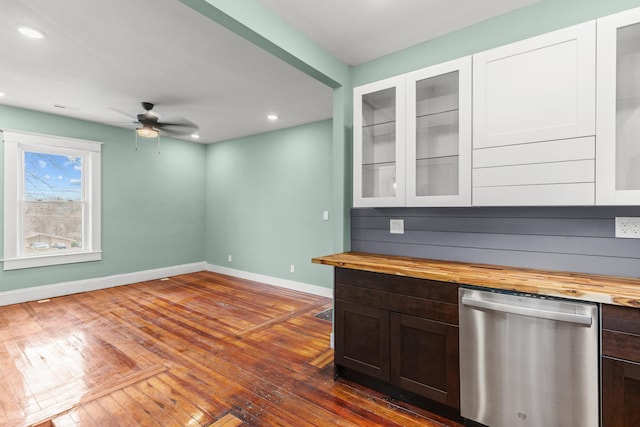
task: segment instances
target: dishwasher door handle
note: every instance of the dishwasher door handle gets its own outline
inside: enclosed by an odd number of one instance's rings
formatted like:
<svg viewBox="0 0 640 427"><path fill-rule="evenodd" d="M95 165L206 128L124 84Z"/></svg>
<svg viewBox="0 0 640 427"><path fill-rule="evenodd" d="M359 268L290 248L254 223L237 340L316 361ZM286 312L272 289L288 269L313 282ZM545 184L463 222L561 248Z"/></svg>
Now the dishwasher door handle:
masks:
<svg viewBox="0 0 640 427"><path fill-rule="evenodd" d="M476 299L464 296L460 299L463 304L468 306L513 314L539 318L573 323L590 326L592 323L592 319L591 315L586 315L574 313L568 313L521 306Z"/></svg>

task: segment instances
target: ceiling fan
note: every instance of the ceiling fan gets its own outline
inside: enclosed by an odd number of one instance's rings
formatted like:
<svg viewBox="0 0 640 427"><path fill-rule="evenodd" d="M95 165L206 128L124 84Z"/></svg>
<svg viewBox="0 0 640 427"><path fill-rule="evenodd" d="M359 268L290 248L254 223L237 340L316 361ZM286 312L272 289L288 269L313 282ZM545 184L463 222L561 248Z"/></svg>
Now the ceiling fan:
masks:
<svg viewBox="0 0 640 427"><path fill-rule="evenodd" d="M137 121L142 127L136 128L136 134L141 137L148 138L154 138L158 136L160 132L172 136L180 136L190 134L192 134L198 130L198 126L192 122L185 119L180 119L164 122L160 121L158 114L153 111L154 104L149 102L142 102L141 104L145 112L137 115Z"/></svg>

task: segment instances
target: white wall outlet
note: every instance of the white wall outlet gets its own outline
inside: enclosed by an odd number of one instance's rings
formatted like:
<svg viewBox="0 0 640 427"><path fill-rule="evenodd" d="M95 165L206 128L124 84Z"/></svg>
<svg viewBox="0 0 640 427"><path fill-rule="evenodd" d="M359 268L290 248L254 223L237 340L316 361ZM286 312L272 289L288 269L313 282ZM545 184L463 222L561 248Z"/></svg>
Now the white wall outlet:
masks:
<svg viewBox="0 0 640 427"><path fill-rule="evenodd" d="M615 217L615 237L620 238L640 238L640 217Z"/></svg>
<svg viewBox="0 0 640 427"><path fill-rule="evenodd" d="M290 267L290 273L294 273L295 271L295 265L291 264Z"/></svg>
<svg viewBox="0 0 640 427"><path fill-rule="evenodd" d="M228 262L231 263L232 261L232 255L228 255Z"/></svg>
<svg viewBox="0 0 640 427"><path fill-rule="evenodd" d="M323 211L323 220L327 221L328 219L329 221L329 211L325 211L327 210Z"/></svg>
<svg viewBox="0 0 640 427"><path fill-rule="evenodd" d="M404 220L402 219L390 219L390 233L393 234L404 234Z"/></svg>

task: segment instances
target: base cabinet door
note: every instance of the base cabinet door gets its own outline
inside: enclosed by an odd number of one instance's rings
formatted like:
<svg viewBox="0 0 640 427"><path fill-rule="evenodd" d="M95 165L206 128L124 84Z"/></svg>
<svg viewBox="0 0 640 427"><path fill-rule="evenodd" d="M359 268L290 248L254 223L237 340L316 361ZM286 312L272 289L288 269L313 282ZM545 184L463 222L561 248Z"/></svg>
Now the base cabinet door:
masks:
<svg viewBox="0 0 640 427"><path fill-rule="evenodd" d="M389 311L344 301L335 300L335 363L357 371L374 378L389 382Z"/></svg>
<svg viewBox="0 0 640 427"><path fill-rule="evenodd" d="M640 364L606 357L602 357L602 423L603 427L625 427L640 426Z"/></svg>
<svg viewBox="0 0 640 427"><path fill-rule="evenodd" d="M391 313L391 382L404 389L454 408L459 408L459 373L458 350L458 327L444 323L398 313Z"/></svg>

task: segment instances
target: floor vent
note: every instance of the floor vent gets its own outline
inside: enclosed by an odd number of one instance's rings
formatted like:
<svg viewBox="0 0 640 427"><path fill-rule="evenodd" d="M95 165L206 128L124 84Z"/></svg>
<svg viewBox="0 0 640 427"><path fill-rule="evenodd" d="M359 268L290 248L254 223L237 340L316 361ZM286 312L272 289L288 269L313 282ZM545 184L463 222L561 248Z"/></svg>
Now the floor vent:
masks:
<svg viewBox="0 0 640 427"><path fill-rule="evenodd" d="M316 314L314 317L331 322L332 321L333 313L333 309L331 308L328 309L323 311Z"/></svg>

